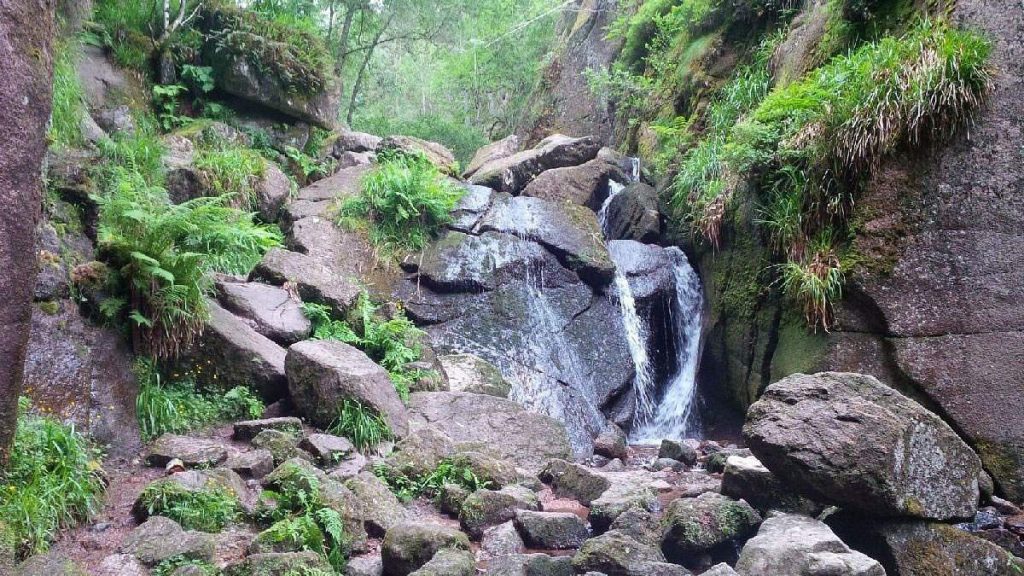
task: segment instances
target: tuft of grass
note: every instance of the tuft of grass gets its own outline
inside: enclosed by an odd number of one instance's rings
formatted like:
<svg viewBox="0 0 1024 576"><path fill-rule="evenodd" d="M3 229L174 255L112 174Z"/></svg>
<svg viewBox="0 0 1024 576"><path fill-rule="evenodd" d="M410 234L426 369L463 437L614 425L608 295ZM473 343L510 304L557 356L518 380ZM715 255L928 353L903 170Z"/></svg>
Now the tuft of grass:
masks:
<svg viewBox="0 0 1024 576"><path fill-rule="evenodd" d="M19 414L14 444L9 465L0 475L0 516L13 538L18 559L45 551L59 532L87 519L98 510L104 489L103 473L98 461L100 454L90 446L86 439L71 427L44 416L29 414L30 404L27 398L20 398L19 403Z"/></svg>
<svg viewBox="0 0 1024 576"><path fill-rule="evenodd" d="M228 489L212 482L202 490L194 491L187 489L171 480L166 480L149 485L139 497L139 502L149 516L156 515L164 516L176 521L186 530L196 530L213 533L221 531L224 527L238 518L241 511L237 497Z"/></svg>
<svg viewBox="0 0 1024 576"><path fill-rule="evenodd" d="M340 224L350 228L365 220L370 223L369 235L372 242L386 251L421 250L436 233L451 220L450 213L464 192L442 175L436 167L422 155L397 153L382 157L378 166L363 178L361 193L342 202Z"/></svg>
<svg viewBox="0 0 1024 576"><path fill-rule="evenodd" d="M84 141L81 129L81 125L85 112L83 90L78 77L76 62L78 54L78 45L69 39L55 43L54 51L53 88L51 121L47 135L51 144L57 147L71 147L81 145Z"/></svg>
<svg viewBox="0 0 1024 576"><path fill-rule="evenodd" d="M489 489L497 487L493 482L479 478L475 472L464 462L456 458L444 458L435 469L420 477L411 477L397 472L382 464L375 465L373 469L374 474L384 482L401 501L406 502L422 496L435 498L440 495L442 487L446 484L454 484L464 487L470 492L485 488Z"/></svg>
<svg viewBox="0 0 1024 576"><path fill-rule="evenodd" d="M166 433L181 433L220 422L260 418L265 408L263 401L247 388L239 386L225 392L199 392L192 378L164 383L153 361L148 359L138 359L135 370L141 386L136 401L136 413L143 439L148 440Z"/></svg>
<svg viewBox="0 0 1024 576"><path fill-rule="evenodd" d="M266 171L266 161L257 151L239 146L223 146L202 149L195 155L194 166L204 173L217 196L229 196L231 205L248 210L256 210L258 206L257 188Z"/></svg>
<svg viewBox="0 0 1024 576"><path fill-rule="evenodd" d="M807 324L816 330L820 327L827 333L832 325L834 314L834 303L841 299L844 276L840 259L832 245L832 236L830 232L823 232L813 243L804 260L796 261L791 259L780 265L781 271L779 282L787 296L802 306Z"/></svg>
<svg viewBox="0 0 1024 576"><path fill-rule="evenodd" d="M387 423L377 412L357 401L345 399L338 408L338 417L328 430L331 434L347 437L361 452L374 448L383 442L392 439L393 435Z"/></svg>

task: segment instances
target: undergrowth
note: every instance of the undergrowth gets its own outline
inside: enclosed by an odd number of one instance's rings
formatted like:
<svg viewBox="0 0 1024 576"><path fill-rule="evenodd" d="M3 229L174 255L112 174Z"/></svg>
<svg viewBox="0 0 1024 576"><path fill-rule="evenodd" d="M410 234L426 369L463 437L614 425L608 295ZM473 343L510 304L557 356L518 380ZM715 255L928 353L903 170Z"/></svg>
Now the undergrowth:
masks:
<svg viewBox="0 0 1024 576"><path fill-rule="evenodd" d="M78 44L72 40L63 40L55 43L54 48L52 107L51 121L47 134L48 139L52 145L59 148L76 146L83 143L81 124L85 114L83 89L78 77L77 66Z"/></svg>
<svg viewBox="0 0 1024 576"><path fill-rule="evenodd" d="M239 518L241 510L237 497L227 488L219 485L212 481L201 490L191 490L170 479L148 485L139 497L138 505L144 509L149 516L164 516L178 522L185 530L196 530L214 533L221 531L225 526Z"/></svg>
<svg viewBox="0 0 1024 576"><path fill-rule="evenodd" d="M217 423L260 418L265 408L263 401L247 388L239 386L225 392L217 390L205 391L199 390L193 378L188 377L169 382L164 381L152 360L138 359L135 370L140 386L136 401L136 413L143 439L148 440L166 433L182 433Z"/></svg>
<svg viewBox="0 0 1024 576"><path fill-rule="evenodd" d="M223 572L208 562L194 559L184 555L179 555L163 560L152 568L152 576L174 576L179 568L183 568L187 567L193 569L187 572L191 576L220 576Z"/></svg>
<svg viewBox="0 0 1024 576"><path fill-rule="evenodd" d="M321 482L312 472L292 463L283 465L283 471L276 472L273 490L263 490L257 512L258 520L271 525L257 537L257 542L272 545L282 545L292 550L308 550L323 556L334 569L340 573L344 570L347 542L341 515L324 501L321 489Z"/></svg>
<svg viewBox="0 0 1024 576"><path fill-rule="evenodd" d="M450 181L423 155L397 152L378 157L379 165L363 178L361 192L341 204L341 225L351 228L368 221L370 241L386 252L397 252L405 250L421 250L438 231L451 220L450 213L464 192Z"/></svg>
<svg viewBox="0 0 1024 576"><path fill-rule="evenodd" d="M215 195L229 197L231 205L247 210L256 210L258 206L258 193L257 188L266 171L266 162L260 153L252 149L230 145L222 145L200 149L195 156L194 166L205 174Z"/></svg>
<svg viewBox="0 0 1024 576"><path fill-rule="evenodd" d="M85 438L71 427L51 418L30 413L30 404L27 398L21 398L14 445L8 466L0 475L0 536L5 542L13 541L17 558L23 558L45 551L59 532L85 520L98 510L104 490L103 474L99 464L99 453L91 447Z"/></svg>
<svg viewBox="0 0 1024 576"><path fill-rule="evenodd" d="M440 495L442 487L446 484L454 484L464 487L470 492L485 488L489 489L495 487L494 483L480 478L476 474L468 465L457 458L444 458L435 469L419 477L412 477L398 472L382 464L376 465L373 469L374 474L383 481L400 500L404 502L423 496L435 498Z"/></svg>

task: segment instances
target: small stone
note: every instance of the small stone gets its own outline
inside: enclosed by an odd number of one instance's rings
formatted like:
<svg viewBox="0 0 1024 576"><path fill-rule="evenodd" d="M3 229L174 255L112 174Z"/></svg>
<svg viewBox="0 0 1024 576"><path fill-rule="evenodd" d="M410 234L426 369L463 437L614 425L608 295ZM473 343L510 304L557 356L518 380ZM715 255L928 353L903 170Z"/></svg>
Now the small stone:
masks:
<svg viewBox="0 0 1024 576"><path fill-rule="evenodd" d="M273 454L268 450L260 449L250 451L236 454L229 457L224 466L234 471L244 478L259 479L265 476L273 470L274 466L274 459Z"/></svg>
<svg viewBox="0 0 1024 576"><path fill-rule="evenodd" d="M242 441L251 441L261 432L265 430L274 430L287 433L293 436L298 437L302 435L302 424L300 419L295 417L277 417L262 419L236 422L233 427L234 431L233 438Z"/></svg>
<svg viewBox="0 0 1024 576"><path fill-rule="evenodd" d="M496 558L488 562L487 576L573 576L573 567L569 556L551 556L541 553L532 554L517 554Z"/></svg>
<svg viewBox="0 0 1024 576"><path fill-rule="evenodd" d="M273 429L265 429L258 433L252 440L252 444L257 448L264 449L268 451L272 454L275 465L279 465L287 460L298 457L312 460L312 457L298 448L298 438L288 433Z"/></svg>
<svg viewBox="0 0 1024 576"><path fill-rule="evenodd" d="M145 566L140 561L130 554L116 554L105 557L97 568L96 576L148 576L148 572Z"/></svg>
<svg viewBox="0 0 1024 576"><path fill-rule="evenodd" d="M354 557L347 560L344 572L345 576L381 576L383 572L383 566L380 554L370 554L370 555Z"/></svg>
<svg viewBox="0 0 1024 576"><path fill-rule="evenodd" d="M513 519L518 509L527 509L536 510L539 506L535 496L531 499L524 494L506 489L495 491L487 489L479 489L467 497L462 504L459 516L462 527L475 539L479 539L482 535L484 528L509 521Z"/></svg>
<svg viewBox="0 0 1024 576"><path fill-rule="evenodd" d="M594 453L612 459L618 459L623 460L627 458L628 452L626 435L619 427L612 424L607 427L594 441Z"/></svg>
<svg viewBox="0 0 1024 576"><path fill-rule="evenodd" d="M497 558L522 553L525 549L525 543L511 521L486 529L481 538L480 548L482 555L488 558Z"/></svg>
<svg viewBox="0 0 1024 576"><path fill-rule="evenodd" d="M337 480L343 481L355 476L361 472L367 467L369 460L364 456L357 452L353 452L339 463L329 472L329 476Z"/></svg>
<svg viewBox="0 0 1024 576"><path fill-rule="evenodd" d="M515 526L528 546L539 549L570 549L579 547L590 536L585 523L579 516L569 513L541 512L518 510L514 522Z"/></svg>
<svg viewBox="0 0 1024 576"><path fill-rule="evenodd" d="M650 464L648 468L653 471L670 470L678 471L684 468L685 464L677 460L670 458L657 458Z"/></svg>
<svg viewBox="0 0 1024 576"><path fill-rule="evenodd" d="M308 436L299 443L299 447L305 450L317 458L325 465L332 465L356 450L348 439L342 437L326 434L316 433Z"/></svg>
<svg viewBox="0 0 1024 576"><path fill-rule="evenodd" d="M594 500L600 497L610 486L609 480L583 466L560 459L556 459L549 462L538 476L544 482L552 486L556 495L574 499L587 506Z"/></svg>
<svg viewBox="0 0 1024 576"><path fill-rule="evenodd" d="M688 466L692 466L696 464L698 457L696 449L684 441L680 441L664 439L659 447L658 458L668 458L682 462Z"/></svg>

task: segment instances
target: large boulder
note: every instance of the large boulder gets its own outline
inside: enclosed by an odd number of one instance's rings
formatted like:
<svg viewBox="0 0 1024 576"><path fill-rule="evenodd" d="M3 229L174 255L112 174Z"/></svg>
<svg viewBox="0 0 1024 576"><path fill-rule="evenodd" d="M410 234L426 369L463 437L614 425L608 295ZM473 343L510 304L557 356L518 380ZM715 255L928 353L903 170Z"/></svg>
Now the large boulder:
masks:
<svg viewBox="0 0 1024 576"><path fill-rule="evenodd" d="M342 154L349 152L358 153L375 152L382 139L383 138L370 134L356 131L346 130L342 130L336 137L330 149L330 155L336 158L340 158Z"/></svg>
<svg viewBox="0 0 1024 576"><path fill-rule="evenodd" d="M552 135L540 142L537 147L486 162L469 178L471 183L487 186L499 191L518 194L537 176L546 170L582 164L595 158L601 147L598 141L592 137L574 138L561 135Z"/></svg>
<svg viewBox="0 0 1024 576"><path fill-rule="evenodd" d="M311 341L299 342L289 348L285 364L290 395L296 407L315 425L326 428L338 417L338 411L343 400L353 400L378 413L388 425L392 433L399 438L405 436L409 429L408 414L387 372L358 349L339 341Z"/></svg>
<svg viewBox="0 0 1024 576"><path fill-rule="evenodd" d="M681 566L667 563L663 554L657 548L645 545L618 531L609 531L602 535L586 541L573 558L572 564L577 574L589 572L603 573L609 576L689 576L690 572Z"/></svg>
<svg viewBox="0 0 1024 576"><path fill-rule="evenodd" d="M264 336L284 345L291 344L307 338L312 329L311 322L303 313L301 303L285 289L260 283L218 282L219 300L224 307L248 321L255 330Z"/></svg>
<svg viewBox="0 0 1024 576"><path fill-rule="evenodd" d="M951 525L927 522L892 522L878 528L880 558L891 575L902 576L920 575L953 576L1015 576L1024 572L1024 559L1016 557L1003 548Z"/></svg>
<svg viewBox="0 0 1024 576"><path fill-rule="evenodd" d="M196 365L203 367L208 376L214 376L217 382L224 387L245 386L253 388L269 401L282 398L287 390L284 366L285 348L259 333L244 320L227 311L211 299L208 305L210 313L204 332L196 346L190 351L188 359Z"/></svg>
<svg viewBox="0 0 1024 576"><path fill-rule="evenodd" d="M774 510L815 515L821 511L822 506L807 498L795 493L789 489L759 461L753 456L745 457L733 454L726 459L721 485L721 493L732 498L745 500L761 512Z"/></svg>
<svg viewBox="0 0 1024 576"><path fill-rule="evenodd" d="M292 183L286 174L273 162L265 162L264 173L262 177L255 187L257 212L264 222L277 222L282 208L292 193Z"/></svg>
<svg viewBox="0 0 1024 576"><path fill-rule="evenodd" d="M141 446L141 438L135 413L135 399L138 387L132 368L131 352L119 334L113 329L90 325L85 321L71 301L57 301L55 314L39 305L32 308L31 330L24 364L23 379L25 393L37 408L75 425L78 430L107 446L111 456L133 456Z"/></svg>
<svg viewBox="0 0 1024 576"><path fill-rule="evenodd" d="M411 574L411 576L475 576L477 572L475 557L473 553L467 550L460 550L445 548L438 551L430 561Z"/></svg>
<svg viewBox="0 0 1024 576"><path fill-rule="evenodd" d="M407 576L429 562L441 549L469 550L469 542L466 535L453 528L432 524L425 524L421 522L410 522L397 525L388 530L381 547L384 576Z"/></svg>
<svg viewBox="0 0 1024 576"><path fill-rule="evenodd" d="M706 492L695 498L679 498L671 502L666 510L663 520L662 549L670 559L681 560L697 554L711 552L721 545L733 542L738 542L752 534L762 522L761 516L745 501L737 501L713 492Z"/></svg>
<svg viewBox="0 0 1024 576"><path fill-rule="evenodd" d="M566 556L551 556L541 553L517 553L498 557L488 561L487 566L487 576L572 576L574 572L571 562L571 558Z"/></svg>
<svg viewBox="0 0 1024 576"><path fill-rule="evenodd" d="M209 561L213 559L216 543L211 535L193 531L184 531L179 524L165 517L157 516L150 518L127 535L119 548L121 552L132 555L148 566L154 566L167 559L177 557L196 560Z"/></svg>
<svg viewBox="0 0 1024 576"><path fill-rule="evenodd" d="M322 303L330 307L335 314L342 316L349 310L359 296L360 290L353 280L332 273L330 269L306 254L274 248L267 252L264 257L251 274L250 278L256 280L264 280L280 286L287 282L294 283L301 297L305 301Z"/></svg>
<svg viewBox="0 0 1024 576"><path fill-rule="evenodd" d="M340 93L333 79L328 79L327 83L320 91L305 93L290 89L273 74L268 74L254 66L246 55L233 53L225 50L208 49L204 60L212 66L217 87L224 92L278 111L284 114L329 130L337 126L339 109Z"/></svg>
<svg viewBox="0 0 1024 576"><path fill-rule="evenodd" d="M516 135L511 135L502 139L484 146L477 151L465 169L462 175L463 179L469 179L485 164L510 156L516 153L519 147L519 139Z"/></svg>
<svg viewBox="0 0 1024 576"><path fill-rule="evenodd" d="M527 489L520 489L513 487L508 487L500 490L479 489L467 496L460 506L459 518L462 528L474 539L480 539L485 529L489 527L505 523L515 518L518 510L537 510L539 506L536 496Z"/></svg>
<svg viewBox="0 0 1024 576"><path fill-rule="evenodd" d="M443 355L438 359L448 381L450 390L456 392L467 392L507 398L511 390L511 386L504 378L499 369L489 362L477 356L470 354Z"/></svg>
<svg viewBox="0 0 1024 576"><path fill-rule="evenodd" d="M609 181L623 183L628 181L629 175L624 172L620 164L605 157L600 156L581 165L551 169L540 174L529 183L522 191L523 196L535 197L558 202L564 202L587 207L596 212L609 194Z"/></svg>
<svg viewBox="0 0 1024 576"><path fill-rule="evenodd" d="M361 517L369 534L375 536L382 536L391 528L405 521L408 514L399 501L386 484L371 472L366 471L359 474L345 481L344 485L353 493L360 503L358 513Z"/></svg>
<svg viewBox="0 0 1024 576"><path fill-rule="evenodd" d="M440 144L409 136L388 136L379 143L376 149L377 154L393 151L423 155L443 173L454 176L458 167L457 162L452 152L444 146Z"/></svg>
<svg viewBox="0 0 1024 576"><path fill-rule="evenodd" d="M735 569L741 576L789 576L795 574L828 574L834 576L885 576L886 572L877 561L859 552L852 550L823 523L808 517L788 514L782 514L766 519L756 535L745 544ZM939 574L928 570L920 572L909 572L905 574Z"/></svg>
<svg viewBox="0 0 1024 576"><path fill-rule="evenodd" d="M614 265L602 239L602 234L594 213L586 207L526 197L514 197L497 200L481 224L481 230L507 233L540 243L557 256L564 266L576 272L586 281L596 286L606 286L614 275Z"/></svg>
<svg viewBox="0 0 1024 576"><path fill-rule="evenodd" d="M415 431L431 426L437 429L459 445L476 450L502 460L508 460L525 469L537 470L551 458L567 458L571 452L564 426L550 417L528 411L510 400L493 396L461 392L423 392L410 395L409 408L410 427Z"/></svg>
<svg viewBox="0 0 1024 576"><path fill-rule="evenodd" d="M931 412L870 376L844 373L823 373L815 375L795 374L769 386L759 401L749 409L743 433L752 452L779 478L820 501L830 502L871 515L916 517L943 520L973 517L979 498L978 478L981 467L978 457L945 422Z"/></svg>
<svg viewBox="0 0 1024 576"><path fill-rule="evenodd" d="M147 449L144 460L148 466L163 467L173 460L180 460L183 465L190 467L212 467L222 463L227 459L232 448L220 441L211 439L170 434L164 434L155 440Z"/></svg>
<svg viewBox="0 0 1024 576"><path fill-rule="evenodd" d="M569 512L541 512L526 510L518 510L515 517L514 524L528 546L537 549L572 549L577 548L588 538L589 534L586 524L577 514Z"/></svg>

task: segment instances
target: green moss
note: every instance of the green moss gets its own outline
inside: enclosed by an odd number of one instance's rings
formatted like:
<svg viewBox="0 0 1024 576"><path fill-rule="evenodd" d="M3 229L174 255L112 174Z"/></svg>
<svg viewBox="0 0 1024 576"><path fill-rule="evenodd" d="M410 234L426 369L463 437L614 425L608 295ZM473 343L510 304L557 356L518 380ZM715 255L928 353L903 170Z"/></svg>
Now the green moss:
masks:
<svg viewBox="0 0 1024 576"><path fill-rule="evenodd" d="M991 474L1000 491L1012 500L1021 500L1024 496L1024 451L1018 446L983 439L974 441L974 447L981 459L985 469Z"/></svg>
<svg viewBox="0 0 1024 576"><path fill-rule="evenodd" d="M790 309L783 311L783 316L777 331L777 343L772 359L770 380L773 382L794 373L808 373L816 371L820 367L826 353L828 345L828 335L822 332L815 332L807 330L806 325L800 317Z"/></svg>
<svg viewBox="0 0 1024 576"><path fill-rule="evenodd" d="M44 313L51 316L57 315L61 310L59 302L55 301L43 301L38 303L39 309Z"/></svg>

